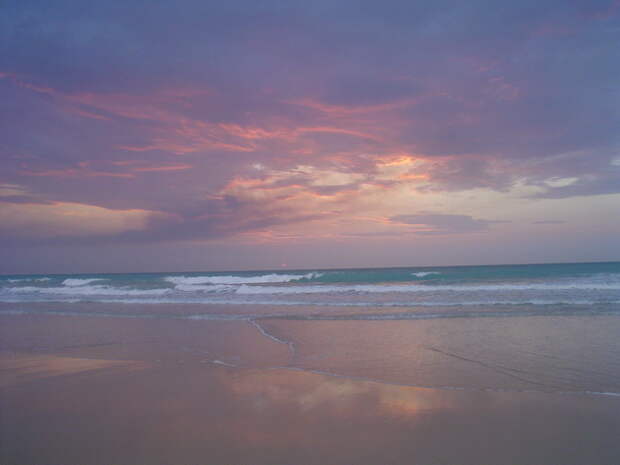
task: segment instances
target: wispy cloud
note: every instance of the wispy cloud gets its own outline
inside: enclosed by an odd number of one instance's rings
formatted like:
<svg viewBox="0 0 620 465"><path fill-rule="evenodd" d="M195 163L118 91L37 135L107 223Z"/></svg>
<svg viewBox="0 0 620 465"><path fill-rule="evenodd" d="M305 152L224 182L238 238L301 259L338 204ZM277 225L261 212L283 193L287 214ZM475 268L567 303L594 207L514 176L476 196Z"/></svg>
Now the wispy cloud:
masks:
<svg viewBox="0 0 620 465"><path fill-rule="evenodd" d="M489 230L490 224L507 223L510 221L477 219L467 215L444 214L432 213L424 214L398 215L388 218L393 223L410 225L418 227L415 231L416 234L435 234L437 235L482 232Z"/></svg>

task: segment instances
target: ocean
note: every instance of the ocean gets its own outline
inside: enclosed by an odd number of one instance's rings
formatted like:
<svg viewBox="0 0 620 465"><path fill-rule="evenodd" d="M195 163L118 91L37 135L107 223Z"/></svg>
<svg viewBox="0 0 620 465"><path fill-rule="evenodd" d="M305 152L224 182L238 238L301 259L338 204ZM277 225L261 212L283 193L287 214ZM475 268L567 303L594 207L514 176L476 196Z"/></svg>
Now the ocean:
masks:
<svg viewBox="0 0 620 465"><path fill-rule="evenodd" d="M44 275L0 275L0 302L66 302L167 303L275 305L298 306L373 307L397 307L418 309L428 307L453 307L453 313L466 313L470 307L486 308L509 305L516 314L523 309L542 313L559 310L593 312L616 312L620 307L620 262L598 263L385 268L216 272Z"/></svg>
<svg viewBox="0 0 620 465"><path fill-rule="evenodd" d="M571 393L620 397L620 262L594 263L344 269L272 270L267 271L49 275L7 275L0 277L0 316L25 330L23 335L6 332L6 350L49 351L56 347L82 347L86 338L96 347L104 343L123 351L130 344L157 344L171 353L210 352L201 362L251 369L256 358L266 357L257 366L294 370L401 385L450 389ZM277 360L245 348L250 337L281 348ZM95 321L86 334L76 331L78 319ZM116 324L125 331L135 327L135 337L106 328ZM200 345L216 343L223 334L228 334L217 348ZM193 335L193 344L172 334Z"/></svg>

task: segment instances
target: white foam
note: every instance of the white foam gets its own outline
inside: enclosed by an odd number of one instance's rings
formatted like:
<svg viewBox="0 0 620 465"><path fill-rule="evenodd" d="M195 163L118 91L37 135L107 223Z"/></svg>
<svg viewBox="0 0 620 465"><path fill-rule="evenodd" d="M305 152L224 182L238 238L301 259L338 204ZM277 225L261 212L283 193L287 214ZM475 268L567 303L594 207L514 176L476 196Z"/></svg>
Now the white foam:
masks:
<svg viewBox="0 0 620 465"><path fill-rule="evenodd" d="M136 296L159 295L165 295L171 293L172 289L144 289L118 288L110 286L98 285L93 286L65 287L52 287L48 288L28 286L24 287L10 288L6 290L10 293L17 294L44 294L78 296L97 296L101 295L108 296Z"/></svg>
<svg viewBox="0 0 620 465"><path fill-rule="evenodd" d="M303 294L326 293L434 293L457 292L505 291L558 290L620 290L620 283L599 284L595 283L574 283L558 284L515 284L481 285L442 285L430 286L418 284L396 285L338 285L272 286L260 286L242 285L235 291L239 294Z"/></svg>
<svg viewBox="0 0 620 465"><path fill-rule="evenodd" d="M521 300L510 300L497 297L486 300L470 299L452 301L433 298L429 300L415 301L408 300L398 301L360 301L352 294L351 300L336 302L327 295L325 300L320 296L311 300L296 300L268 294L260 295L240 295L233 293L180 293L173 289L148 289L138 290L113 288L108 286L91 286L90 289L73 288L74 292L66 288L53 288L25 287L0 290L0 302L14 303L25 302L61 302L72 303L87 300L101 302L135 304L145 303L154 304L175 304L192 303L234 305L255 305L341 307L381 307L385 308L396 307L471 307L506 306L511 307L563 305L573 308L581 306L596 309L597 314L617 313L617 310L607 307L620 305L620 301L616 298L601 300L573 299L569 297L552 299L539 299L525 298ZM46 294L49 289L53 290Z"/></svg>
<svg viewBox="0 0 620 465"><path fill-rule="evenodd" d="M323 275L320 273L312 272L303 275L283 274L278 274L274 273L265 275L255 276L198 276L194 277L180 276L170 276L163 279L166 281L178 285L222 284L250 284L273 283L283 283L305 279L314 279Z"/></svg>
<svg viewBox="0 0 620 465"><path fill-rule="evenodd" d="M236 367L236 365L226 362L219 360L215 359L217 360L212 360L213 365L214 364L221 365L229 367Z"/></svg>
<svg viewBox="0 0 620 465"><path fill-rule="evenodd" d="M435 275L442 274L439 272L413 272L412 275L419 278L431 275Z"/></svg>
<svg viewBox="0 0 620 465"><path fill-rule="evenodd" d="M620 393L616 392L605 392L589 391L585 391L586 394L592 395L605 396L609 396L620 397Z"/></svg>
<svg viewBox="0 0 620 465"><path fill-rule="evenodd" d="M45 277L43 278L28 278L12 279L8 279L8 282L13 283L18 282L31 281L35 281L40 282L47 281L51 280L51 278Z"/></svg>
<svg viewBox="0 0 620 465"><path fill-rule="evenodd" d="M298 294L327 293L350 292L357 286L344 286L322 285L318 286L314 285L304 286L255 286L243 284L236 289L235 293L244 295L263 294Z"/></svg>
<svg viewBox="0 0 620 465"><path fill-rule="evenodd" d="M234 289L234 287L229 285L196 285L178 284L175 286L175 290L187 292L197 292L216 293L220 293L229 291Z"/></svg>
<svg viewBox="0 0 620 465"><path fill-rule="evenodd" d="M72 287L85 285L96 281L100 281L103 279L99 278L84 279L68 278L70 279L66 279L61 283L65 286L67 286Z"/></svg>

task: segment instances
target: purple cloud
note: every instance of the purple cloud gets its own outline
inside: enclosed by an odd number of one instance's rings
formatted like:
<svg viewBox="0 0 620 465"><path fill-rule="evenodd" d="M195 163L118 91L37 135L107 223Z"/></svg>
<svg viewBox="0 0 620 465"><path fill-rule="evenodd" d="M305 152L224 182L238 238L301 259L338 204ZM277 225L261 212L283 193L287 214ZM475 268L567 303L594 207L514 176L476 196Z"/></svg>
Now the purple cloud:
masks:
<svg viewBox="0 0 620 465"><path fill-rule="evenodd" d="M61 0L53 3L8 1L0 18L0 154L2 164L0 183L21 186L25 191L3 197L3 207L14 213L13 205L83 204L102 215L116 215L133 210L146 212L139 229L109 231L89 238L54 234L52 225L29 239L12 232L1 233L5 244L64 241L163 241L221 238L270 227L329 217L366 196L374 201L399 188L425 194L485 189L508 193L516 185L530 188L527 201L620 193L618 157L620 117L619 105L620 61L616 58L620 29L617 1L599 0L497 2L444 0L433 3L396 1L386 4L370 1L261 2L243 1L230 4L189 0L172 3L139 0L102 2L85 7L78 0ZM392 223L426 227L418 234L444 234L487 231L494 222L469 216L436 213L392 216L387 199L384 214ZM334 183L298 172L299 166L351 179ZM384 167L401 158L415 161L408 170L392 171ZM230 192L231 184L250 179L243 193ZM333 198L323 203L309 201L320 196Z"/></svg>

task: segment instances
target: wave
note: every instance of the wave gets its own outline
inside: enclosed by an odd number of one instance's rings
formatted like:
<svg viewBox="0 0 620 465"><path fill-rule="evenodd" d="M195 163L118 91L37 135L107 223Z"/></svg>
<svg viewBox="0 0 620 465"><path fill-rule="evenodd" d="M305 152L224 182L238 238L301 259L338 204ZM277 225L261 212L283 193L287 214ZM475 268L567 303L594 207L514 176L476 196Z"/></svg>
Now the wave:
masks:
<svg viewBox="0 0 620 465"><path fill-rule="evenodd" d="M273 283L283 283L302 280L307 280L316 279L324 274L316 272L311 272L303 275L283 274L277 274L275 273L257 276L197 276L193 277L181 276L169 276L164 278L164 280L176 285L186 285L215 284L250 284Z"/></svg>
<svg viewBox="0 0 620 465"><path fill-rule="evenodd" d="M349 281L344 281L339 272L323 271L295 272L232 273L228 275L170 275L164 274L89 276L68 278L64 276L40 283L35 280L51 279L33 276L30 280L13 284L4 281L0 287L0 302L34 301L66 302L70 300L139 303L178 303L337 306L391 306L408 307L432 305L549 305L576 304L585 305L612 304L620 301L620 275L599 273L585 277L559 278L552 280L528 280L461 282L447 281L444 273L432 271L417 271L409 269L407 282L379 282ZM437 274L442 274L439 279L415 279Z"/></svg>
<svg viewBox="0 0 620 465"><path fill-rule="evenodd" d="M33 281L40 282L49 281L52 279L48 277L44 277L42 278L26 278L12 279L8 279L7 282L11 283L22 282Z"/></svg>
<svg viewBox="0 0 620 465"><path fill-rule="evenodd" d="M78 278L68 278L70 279L66 279L61 283L65 286L71 287L82 286L88 284L92 282L104 280L101 278L77 279Z"/></svg>
<svg viewBox="0 0 620 465"><path fill-rule="evenodd" d="M280 319L306 321L388 321L442 319L467 318L531 317L588 316L620 316L620 309L601 308L595 311L585 311L569 307L552 310L528 307L521 309L508 308L503 310L476 310L438 311L430 312L426 311L387 313L337 313L325 312L308 314L290 313L254 313L232 314L199 313L193 314L163 313L159 312L153 313L144 312L136 313L129 313L121 311L48 310L28 309L14 309L0 310L0 315L24 315L33 314L67 316L91 316L137 318L164 318L196 320L249 321L271 319Z"/></svg>
<svg viewBox="0 0 620 465"><path fill-rule="evenodd" d="M5 292L13 294L47 294L73 296L96 296L100 295L113 296L135 296L158 295L163 295L171 293L172 289L142 289L120 288L109 286L100 285L79 287L77 284L72 287L53 287L47 288L30 286L6 289Z"/></svg>
<svg viewBox="0 0 620 465"><path fill-rule="evenodd" d="M178 291L187 292L187 293L191 292L198 293L196 292L217 293L224 293L230 291L234 291L234 287L230 285L216 285L191 285L177 284L174 289Z"/></svg>
<svg viewBox="0 0 620 465"><path fill-rule="evenodd" d="M244 284L215 284L207 282L206 278L200 277L195 281L184 282L182 277L177 279L178 283L173 287L162 287L142 289L129 286L118 286L95 284L88 284L104 279L64 279L62 287L28 286L6 287L2 289L2 293L17 294L48 294L81 295L99 294L112 295L151 295L175 293L184 296L193 294L197 297L206 294L271 295L319 294L330 295L342 295L385 294L392 293L399 294L446 295L482 293L496 293L518 291L526 292L531 291L620 291L620 282L584 282L509 284L461 285L448 285L444 284L430 285L418 283L404 284L357 284L353 285L341 284L320 285L302 284L292 284L282 281L282 285ZM256 277L242 278L246 280L253 279L269 279L269 275ZM280 280L293 275L277 275ZM305 279L297 274L296 280Z"/></svg>
<svg viewBox="0 0 620 465"><path fill-rule="evenodd" d="M420 278L432 275L438 275L442 273L438 272L414 272L410 274L412 275L419 278Z"/></svg>
<svg viewBox="0 0 620 465"><path fill-rule="evenodd" d="M285 306L322 307L410 308L443 307L516 307L537 306L549 308L553 306L582 307L594 308L620 305L620 298L592 299L576 299L571 297L552 299L525 298L521 300L494 298L487 300L474 300L466 299L455 301L440 300L420 301L361 301L357 300L335 301L328 299L303 300L279 299L275 296L259 296L255 298L213 291L207 294L179 293L172 289L121 289L104 286L94 286L88 289L82 288L77 293L64 288L51 288L52 292L46 293L38 288L17 288L8 294L4 293L0 294L0 302L11 303L36 302L49 302L68 303L91 302L129 304L188 304L221 305ZM40 290L31 293L32 289Z"/></svg>
<svg viewBox="0 0 620 465"><path fill-rule="evenodd" d="M561 290L620 290L620 283L552 283L542 284L538 283L522 284L465 285L425 285L419 284L397 285L378 285L374 284L360 285L316 285L294 286L258 286L242 285L236 289L236 293L241 294L305 294L328 293L428 293L459 292L502 291Z"/></svg>
<svg viewBox="0 0 620 465"><path fill-rule="evenodd" d="M589 391L584 391L584 394L592 395L597 396L607 396L620 397L620 392L607 392ZM572 394L572 392L568 392L568 394Z"/></svg>

